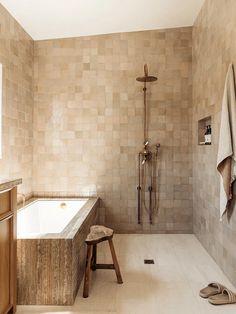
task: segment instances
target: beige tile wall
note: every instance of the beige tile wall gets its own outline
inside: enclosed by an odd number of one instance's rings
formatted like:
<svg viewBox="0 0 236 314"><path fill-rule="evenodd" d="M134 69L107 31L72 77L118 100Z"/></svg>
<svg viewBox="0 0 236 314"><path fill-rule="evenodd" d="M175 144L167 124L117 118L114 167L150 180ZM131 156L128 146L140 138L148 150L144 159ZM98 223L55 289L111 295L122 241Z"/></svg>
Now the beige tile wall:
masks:
<svg viewBox="0 0 236 314"><path fill-rule="evenodd" d="M191 76L192 62L192 28L179 28L166 30L138 32L35 42L34 87L34 192L39 195L55 193L70 195L100 195L103 201L102 221L119 231L174 232L192 232L192 148L191 144L192 86ZM144 63L148 63L151 74L158 74L159 80L148 86L148 101L150 108L150 118L149 136L152 143L161 142L161 151L159 165L159 191L160 199L159 214L155 213L155 223L151 228L147 222L148 214L144 214L142 218L146 221L142 227L137 226L137 155L142 146L143 101L142 84L136 82L135 77L142 75Z"/></svg>
<svg viewBox="0 0 236 314"><path fill-rule="evenodd" d="M0 61L3 65L3 157L0 161L0 174L1 178L23 178L23 184L19 188L27 194L32 193L32 177L33 155L33 145L32 141L33 133L33 41L30 37L15 20L5 9L1 4L0 6Z"/></svg>
<svg viewBox="0 0 236 314"><path fill-rule="evenodd" d="M202 243L217 262L223 269L231 280L236 284L236 213L235 211L229 223L226 218L222 223L219 220L219 176L216 170L216 161L217 155L221 106L225 77L229 62L233 62L236 67L236 20L235 16L236 8L236 0L206 0L204 5L195 23L193 30L193 104L194 108L193 117L193 169L194 231ZM212 116L213 145L209 146L197 146L197 120L210 115Z"/></svg>

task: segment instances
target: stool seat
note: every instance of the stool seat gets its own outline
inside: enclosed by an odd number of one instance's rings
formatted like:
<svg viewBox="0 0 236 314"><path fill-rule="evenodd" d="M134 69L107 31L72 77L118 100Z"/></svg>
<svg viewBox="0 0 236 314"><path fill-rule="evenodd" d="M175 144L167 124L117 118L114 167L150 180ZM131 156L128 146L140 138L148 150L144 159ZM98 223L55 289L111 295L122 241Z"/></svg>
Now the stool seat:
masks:
<svg viewBox="0 0 236 314"><path fill-rule="evenodd" d="M108 239L113 237L113 230L104 226L99 225L95 225L90 227L90 232L87 236L86 240L84 241L88 244L96 244L103 241L108 240Z"/></svg>
<svg viewBox="0 0 236 314"><path fill-rule="evenodd" d="M112 238L114 233L112 229L99 225L95 225L90 227L90 232L87 237L85 241L87 245L87 253L85 270L84 283L83 298L87 298L89 294L89 290L90 274L91 270L95 271L98 269L110 269L115 270L118 284L122 284L123 282L121 274L114 247ZM104 241L108 241L111 253L113 264L97 264L97 244Z"/></svg>

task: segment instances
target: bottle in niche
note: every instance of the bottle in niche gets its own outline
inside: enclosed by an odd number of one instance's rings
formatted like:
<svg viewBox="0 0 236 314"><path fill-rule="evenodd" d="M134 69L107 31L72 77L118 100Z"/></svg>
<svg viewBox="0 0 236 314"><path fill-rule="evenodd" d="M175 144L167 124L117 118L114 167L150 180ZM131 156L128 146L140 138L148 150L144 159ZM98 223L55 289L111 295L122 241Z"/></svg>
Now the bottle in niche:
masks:
<svg viewBox="0 0 236 314"><path fill-rule="evenodd" d="M206 129L204 137L205 137L205 145L210 145L211 143L211 125L207 125L209 126L206 126Z"/></svg>
<svg viewBox="0 0 236 314"><path fill-rule="evenodd" d="M208 136L209 144L211 144L211 125L209 125L209 132Z"/></svg>

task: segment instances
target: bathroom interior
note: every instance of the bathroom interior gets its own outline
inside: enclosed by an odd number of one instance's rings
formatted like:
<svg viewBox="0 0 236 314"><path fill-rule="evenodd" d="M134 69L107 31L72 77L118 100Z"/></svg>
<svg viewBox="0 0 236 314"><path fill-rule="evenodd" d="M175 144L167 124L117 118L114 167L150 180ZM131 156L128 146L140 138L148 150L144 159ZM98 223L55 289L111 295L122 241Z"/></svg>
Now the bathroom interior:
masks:
<svg viewBox="0 0 236 314"><path fill-rule="evenodd" d="M49 0L34 1L24 0L1 0L0 5L0 314L48 314L52 313L65 314L137 314L141 313L178 314L236 313L236 190L234 183L236 176L236 92L234 70L236 63L236 0L121 0Z"/></svg>

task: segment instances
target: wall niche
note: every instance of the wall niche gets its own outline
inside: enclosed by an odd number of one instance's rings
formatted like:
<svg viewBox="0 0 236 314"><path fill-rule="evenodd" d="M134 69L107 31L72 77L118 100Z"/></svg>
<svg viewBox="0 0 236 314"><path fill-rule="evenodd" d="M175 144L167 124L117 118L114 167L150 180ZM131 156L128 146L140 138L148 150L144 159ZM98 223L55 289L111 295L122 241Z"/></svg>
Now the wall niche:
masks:
<svg viewBox="0 0 236 314"><path fill-rule="evenodd" d="M198 121L198 145L211 145L212 140L211 139L212 133L211 129L212 121L211 116L208 116L203 118L199 120Z"/></svg>

